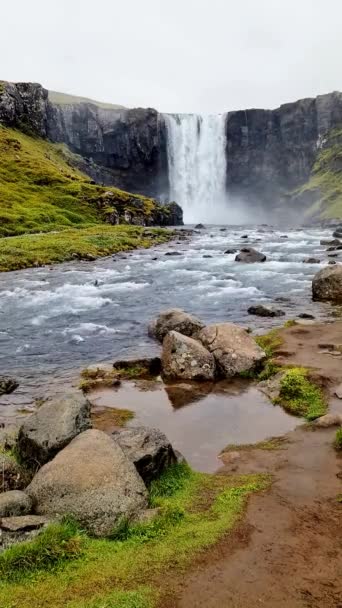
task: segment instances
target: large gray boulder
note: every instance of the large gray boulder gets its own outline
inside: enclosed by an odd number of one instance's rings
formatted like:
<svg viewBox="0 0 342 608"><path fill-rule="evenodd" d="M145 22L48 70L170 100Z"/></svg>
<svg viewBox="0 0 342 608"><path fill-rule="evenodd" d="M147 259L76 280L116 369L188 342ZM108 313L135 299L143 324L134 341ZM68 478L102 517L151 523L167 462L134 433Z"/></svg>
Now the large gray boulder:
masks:
<svg viewBox="0 0 342 608"><path fill-rule="evenodd" d="M168 467L177 462L177 457L168 438L158 429L146 427L132 427L113 432L113 437L117 441L128 458L132 461L141 477L147 485L153 480L159 477Z"/></svg>
<svg viewBox="0 0 342 608"><path fill-rule="evenodd" d="M180 309L175 308L162 312L158 315L157 319L151 322L148 327L148 332L150 336L162 342L165 336L171 331L176 331L184 335L191 337L204 327L204 324L196 317Z"/></svg>
<svg viewBox="0 0 342 608"><path fill-rule="evenodd" d="M216 371L215 360L212 354L199 342L176 331L172 331L166 335L163 342L162 359L162 365L163 375L167 378L205 381L206 380L214 380Z"/></svg>
<svg viewBox="0 0 342 608"><path fill-rule="evenodd" d="M313 300L318 301L325 301L342 302L342 265L337 265L335 266L328 266L319 271L314 277L312 283L312 292Z"/></svg>
<svg viewBox="0 0 342 608"><path fill-rule="evenodd" d="M41 466L50 460L76 436L91 427L90 414L90 402L80 393L75 393L58 400L45 403L33 414L25 420L19 430L17 445L17 449L21 459L28 465L34 467Z"/></svg>
<svg viewBox="0 0 342 608"><path fill-rule="evenodd" d="M216 361L216 365L221 376L227 378L232 377L243 372L249 371L260 366L266 356L264 352L247 332L243 327L229 323L220 323L207 326L198 334L198 338L204 346L214 357Z"/></svg>
<svg viewBox="0 0 342 608"><path fill-rule="evenodd" d="M133 464L126 456L118 443L102 431L93 429L86 431L78 436L51 461L40 469L26 490L33 500L36 514L57 517L71 515L94 536L107 536L120 521L133 518L142 510L147 508L147 490Z"/></svg>
<svg viewBox="0 0 342 608"><path fill-rule="evenodd" d="M235 260L237 262L250 263L261 262L265 262L266 260L266 255L265 255L250 247L245 247L241 249L240 248L240 253L236 255Z"/></svg>
<svg viewBox="0 0 342 608"><path fill-rule="evenodd" d="M25 493L21 491L17 490L13 490L0 494L0 518L7 517L25 515L29 514L32 508L32 501L30 497Z"/></svg>

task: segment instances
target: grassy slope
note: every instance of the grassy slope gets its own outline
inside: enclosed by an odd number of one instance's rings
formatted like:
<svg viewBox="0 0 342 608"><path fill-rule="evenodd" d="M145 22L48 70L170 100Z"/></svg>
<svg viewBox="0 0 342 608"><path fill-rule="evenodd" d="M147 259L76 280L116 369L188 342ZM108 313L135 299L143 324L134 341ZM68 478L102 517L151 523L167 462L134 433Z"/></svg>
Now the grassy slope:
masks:
<svg viewBox="0 0 342 608"><path fill-rule="evenodd" d="M244 476L217 476L192 472L186 465L176 465L151 487L150 498L151 506L161 508L161 514L151 522L130 527L123 525L113 536L113 540L101 540L75 536L75 543L71 543L71 555L66 554L63 559L58 559L59 549L51 545L51 535L47 535L49 556L57 558L48 562L45 570L38 570L41 566L35 540L31 544L33 559L30 566L27 547L24 551L26 570L22 568L20 545L0 556L0 604L2 608L86 608L148 608L164 605L165 594L172 595L172 584L201 552L214 544L234 526L242 513L249 495L268 486L270 480L264 475ZM69 528L55 535L62 539L65 535L70 543ZM75 547L79 550L78 559L70 561L75 555ZM165 585L165 572L167 572L167 585Z"/></svg>
<svg viewBox="0 0 342 608"><path fill-rule="evenodd" d="M327 136L323 147L319 153L313 168L311 176L308 182L297 191L297 195L312 191L316 191L319 193L317 202L310 207L307 212L307 216L317 216L323 219L342 218L342 129L335 129Z"/></svg>
<svg viewBox="0 0 342 608"><path fill-rule="evenodd" d="M159 207L153 200L143 196L135 195L110 187L104 187L91 183L90 179L74 167L75 158L66 146L58 145L0 126L0 237L13 236L17 238L0 240L0 270L13 270L31 266L64 261L77 257L85 258L89 255L95 257L138 247L147 247L154 243L163 242L170 238L171 233L159 230L149 230L150 236L146 235L143 228L132 226L108 226L105 219L114 209L120 215L126 210L146 218Z"/></svg>
<svg viewBox="0 0 342 608"><path fill-rule="evenodd" d="M53 103L59 105L68 105L70 104L74 105L83 103L87 103L95 105L102 109L124 109L124 106L116 104L101 102L88 98L59 92L55 91L49 90L49 100Z"/></svg>

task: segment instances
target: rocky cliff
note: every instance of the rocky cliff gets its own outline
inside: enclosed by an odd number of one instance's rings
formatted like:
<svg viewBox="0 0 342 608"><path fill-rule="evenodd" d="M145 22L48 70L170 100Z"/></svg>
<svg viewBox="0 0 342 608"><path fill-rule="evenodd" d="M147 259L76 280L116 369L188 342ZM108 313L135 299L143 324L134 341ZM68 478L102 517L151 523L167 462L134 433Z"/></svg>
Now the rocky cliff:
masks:
<svg viewBox="0 0 342 608"><path fill-rule="evenodd" d="M167 134L163 118L156 110L115 108L91 102L57 103L51 101L46 90L37 84L12 84L0 82L0 123L48 138L52 141L66 143L72 151L81 156L79 167L98 183L115 186L135 193L168 198ZM248 202L282 206L292 203L302 208L327 199L323 186L313 187L312 177L316 161L331 139L329 134L342 125L342 93L337 92L283 105L275 110L251 109L227 113L226 126L227 192ZM309 180L311 187L305 187Z"/></svg>
<svg viewBox="0 0 342 608"><path fill-rule="evenodd" d="M227 164L227 191L233 195L252 201L258 200L274 204L282 200L284 195L289 196L309 179L314 163L324 143L327 133L342 122L342 93L335 92L312 99L306 99L283 105L275 110L259 110L253 109L228 113L226 127L227 142L226 146Z"/></svg>

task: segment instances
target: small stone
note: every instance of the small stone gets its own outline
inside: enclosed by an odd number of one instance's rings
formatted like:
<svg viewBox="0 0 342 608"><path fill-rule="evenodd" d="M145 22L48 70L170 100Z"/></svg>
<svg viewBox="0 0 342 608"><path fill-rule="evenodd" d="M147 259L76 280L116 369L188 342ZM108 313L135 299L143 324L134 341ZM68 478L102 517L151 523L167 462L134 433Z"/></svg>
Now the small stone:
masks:
<svg viewBox="0 0 342 608"><path fill-rule="evenodd" d="M340 384L337 388L336 390L335 388L335 395L340 399L342 399L342 384Z"/></svg>
<svg viewBox="0 0 342 608"><path fill-rule="evenodd" d="M32 501L30 497L22 491L17 490L13 490L0 494L0 518L5 517L24 515L29 514L32 508Z"/></svg>
<svg viewBox="0 0 342 608"><path fill-rule="evenodd" d="M249 315L254 315L264 317L276 317L285 316L285 312L279 309L272 309L267 307L263 305L256 305L254 306L250 306L247 311Z"/></svg>

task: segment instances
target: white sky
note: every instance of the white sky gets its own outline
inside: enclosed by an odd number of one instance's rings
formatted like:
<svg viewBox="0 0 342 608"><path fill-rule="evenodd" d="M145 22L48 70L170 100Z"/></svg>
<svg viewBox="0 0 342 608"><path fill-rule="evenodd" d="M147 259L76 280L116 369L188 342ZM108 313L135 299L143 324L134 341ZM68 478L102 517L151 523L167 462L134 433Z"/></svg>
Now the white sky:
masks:
<svg viewBox="0 0 342 608"><path fill-rule="evenodd" d="M216 112L253 107L273 108L288 101L342 89L342 0L18 0L10 2L1 2L0 79L15 81L36 81L48 88L133 107L153 107L165 112Z"/></svg>

